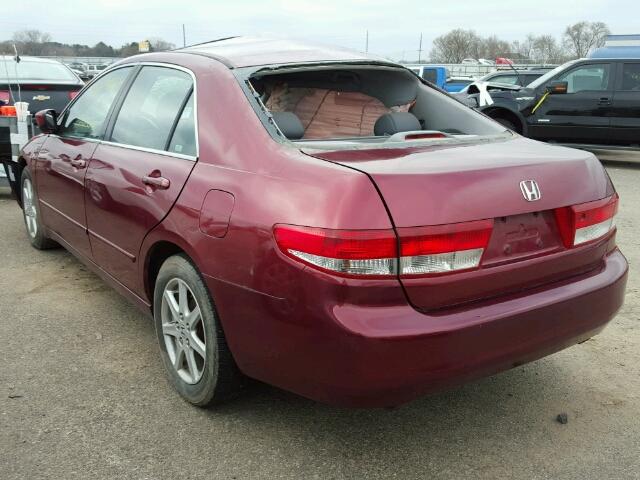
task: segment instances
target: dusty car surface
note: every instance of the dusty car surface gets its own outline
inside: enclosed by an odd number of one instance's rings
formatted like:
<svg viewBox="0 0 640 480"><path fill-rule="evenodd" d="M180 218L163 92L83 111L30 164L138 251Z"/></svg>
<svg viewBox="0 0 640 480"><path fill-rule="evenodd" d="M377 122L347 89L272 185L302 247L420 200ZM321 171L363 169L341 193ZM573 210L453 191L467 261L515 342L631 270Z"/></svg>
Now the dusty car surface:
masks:
<svg viewBox="0 0 640 480"><path fill-rule="evenodd" d="M323 402L352 406L393 406L429 392L530 361L592 337L610 321L623 302L628 264L614 241L618 197L604 169L591 153L537 143L518 135L433 88L401 66L359 53L279 40L233 38L178 50L130 57L97 76L62 113L40 112L38 122L47 133L33 139L22 152L20 193L29 239L37 249L61 244L154 318L162 357L171 383L187 401L203 407L236 395L248 376Z"/></svg>

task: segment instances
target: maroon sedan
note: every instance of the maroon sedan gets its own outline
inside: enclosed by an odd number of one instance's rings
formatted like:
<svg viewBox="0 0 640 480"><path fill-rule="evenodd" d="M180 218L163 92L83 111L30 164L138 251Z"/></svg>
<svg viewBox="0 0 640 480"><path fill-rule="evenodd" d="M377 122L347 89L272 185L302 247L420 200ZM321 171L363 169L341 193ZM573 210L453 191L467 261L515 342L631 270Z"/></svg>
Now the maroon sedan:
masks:
<svg viewBox="0 0 640 480"><path fill-rule="evenodd" d="M623 303L628 264L614 241L618 198L610 179L592 153L542 144L522 137L454 100L398 64L357 53L273 40L233 38L169 52L140 55L120 62L91 82L63 112L43 111L36 116L43 133L26 146L12 174L21 176L20 198L29 238L35 248L63 245L154 319L162 357L172 384L187 401L203 407L226 399L238 391L248 376L323 402L353 406L394 406L428 392L516 366L583 341L601 331Z"/></svg>

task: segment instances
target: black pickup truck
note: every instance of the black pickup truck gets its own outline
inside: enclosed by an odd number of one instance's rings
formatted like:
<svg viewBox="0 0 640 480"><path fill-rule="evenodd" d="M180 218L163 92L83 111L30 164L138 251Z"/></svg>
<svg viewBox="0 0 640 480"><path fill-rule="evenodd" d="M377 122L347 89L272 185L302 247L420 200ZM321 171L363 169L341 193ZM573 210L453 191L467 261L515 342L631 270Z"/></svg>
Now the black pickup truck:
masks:
<svg viewBox="0 0 640 480"><path fill-rule="evenodd" d="M632 149L640 149L640 56L636 59L584 59L571 61L548 72L524 88L508 91L490 91L494 104L479 106L479 94L471 95L464 101L511 129L528 137L540 140L580 146L613 146Z"/></svg>

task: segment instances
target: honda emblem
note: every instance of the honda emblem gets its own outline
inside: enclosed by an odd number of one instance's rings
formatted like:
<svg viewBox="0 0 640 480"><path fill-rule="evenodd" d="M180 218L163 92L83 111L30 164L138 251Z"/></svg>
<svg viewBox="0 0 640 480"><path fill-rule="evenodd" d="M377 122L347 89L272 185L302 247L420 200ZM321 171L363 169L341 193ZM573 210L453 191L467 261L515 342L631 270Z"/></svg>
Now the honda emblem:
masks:
<svg viewBox="0 0 640 480"><path fill-rule="evenodd" d="M540 200L541 196L540 188L535 180L524 180L520 182L520 188L524 198L530 202Z"/></svg>

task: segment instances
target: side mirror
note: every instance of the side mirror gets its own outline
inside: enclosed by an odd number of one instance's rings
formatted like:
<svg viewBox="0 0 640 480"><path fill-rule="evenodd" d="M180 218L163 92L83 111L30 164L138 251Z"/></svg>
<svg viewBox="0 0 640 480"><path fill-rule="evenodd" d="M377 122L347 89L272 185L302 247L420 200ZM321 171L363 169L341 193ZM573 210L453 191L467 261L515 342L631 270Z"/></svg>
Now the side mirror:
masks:
<svg viewBox="0 0 640 480"><path fill-rule="evenodd" d="M566 94L568 90L568 82L564 81L555 81L550 83L549 83L546 88L550 95L551 94Z"/></svg>
<svg viewBox="0 0 640 480"><path fill-rule="evenodd" d="M42 133L48 134L55 133L57 129L57 114L55 110L51 109L41 110L35 114L35 120L37 125Z"/></svg>

